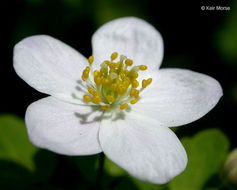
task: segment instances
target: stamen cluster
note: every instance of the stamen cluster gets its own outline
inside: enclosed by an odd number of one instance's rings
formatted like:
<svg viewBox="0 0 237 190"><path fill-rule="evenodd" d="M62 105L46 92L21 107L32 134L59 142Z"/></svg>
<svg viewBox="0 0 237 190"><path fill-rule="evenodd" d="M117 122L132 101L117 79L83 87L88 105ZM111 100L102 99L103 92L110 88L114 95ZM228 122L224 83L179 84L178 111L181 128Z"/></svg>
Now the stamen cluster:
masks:
<svg viewBox="0 0 237 190"><path fill-rule="evenodd" d="M118 57L118 53L116 52L111 54L110 60L105 60L100 66L100 70L93 71L92 66L94 59L91 55L88 59L89 66L85 68L81 76L82 80L86 82L88 89L88 93L83 96L84 101L90 104L100 105L102 110L109 110L113 107L119 106L122 111L127 108L129 103L134 105L139 99L139 93L152 83L152 78L142 80L142 87L138 90L139 84L138 79L138 72L148 70L146 65L133 66L133 61L125 56L124 55L120 55L119 61L115 61ZM129 66L131 69L129 70ZM93 80L90 79L93 78Z"/></svg>

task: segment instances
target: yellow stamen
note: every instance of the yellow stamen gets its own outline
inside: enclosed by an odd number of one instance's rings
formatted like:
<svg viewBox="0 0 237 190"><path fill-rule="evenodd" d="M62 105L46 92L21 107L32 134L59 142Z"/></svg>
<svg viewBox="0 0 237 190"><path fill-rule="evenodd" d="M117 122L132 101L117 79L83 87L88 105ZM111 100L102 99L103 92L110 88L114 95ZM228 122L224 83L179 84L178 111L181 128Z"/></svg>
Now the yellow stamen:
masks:
<svg viewBox="0 0 237 190"><path fill-rule="evenodd" d="M142 81L142 88L146 88L147 84L147 82L144 78Z"/></svg>
<svg viewBox="0 0 237 190"><path fill-rule="evenodd" d="M133 99L135 100L131 100L130 103L132 104L136 104L138 100L139 99Z"/></svg>
<svg viewBox="0 0 237 190"><path fill-rule="evenodd" d="M109 79L107 78L103 78L102 80L102 84L103 86L107 86L109 83Z"/></svg>
<svg viewBox="0 0 237 190"><path fill-rule="evenodd" d="M122 84L120 84L117 89L117 92L121 95L123 95L126 91L127 90L125 86Z"/></svg>
<svg viewBox="0 0 237 190"><path fill-rule="evenodd" d="M104 106L101 106L101 110L102 109L106 111L110 109L110 106L106 106L108 105Z"/></svg>
<svg viewBox="0 0 237 190"><path fill-rule="evenodd" d="M137 103L139 99L139 93L152 83L152 78L142 80L141 84L142 88L138 90L139 85L140 85L137 79L139 75L138 72L147 70L147 66L145 65L132 66L133 65L133 60L129 59L124 55L120 55L116 52L113 52L110 57L110 60L106 60L100 64L100 68L92 73L92 64L94 61L94 57L90 56L88 59L89 66L84 69L82 73L81 79L87 83L88 89L88 95L83 95L83 100L88 103L91 102L95 104L99 104L102 110L109 110L115 108L119 105L121 110L128 108L128 102L132 105ZM129 65L133 68L128 69ZM123 102L122 106L119 102ZM117 60L118 56L119 56L119 61Z"/></svg>
<svg viewBox="0 0 237 190"><path fill-rule="evenodd" d="M140 64L139 69L143 71L147 70L147 66L143 65L141 65Z"/></svg>
<svg viewBox="0 0 237 190"><path fill-rule="evenodd" d="M121 111L122 110L126 109L128 106L128 104L126 103L120 106Z"/></svg>
<svg viewBox="0 0 237 190"><path fill-rule="evenodd" d="M94 95L95 94L95 90L91 88L89 88L87 89L90 94Z"/></svg>
<svg viewBox="0 0 237 190"><path fill-rule="evenodd" d="M132 89L130 92L130 96L133 97L135 97L137 99L139 96L139 90L135 89Z"/></svg>
<svg viewBox="0 0 237 190"><path fill-rule="evenodd" d="M132 83L132 88L137 88L139 86L139 82L137 80L133 80Z"/></svg>
<svg viewBox="0 0 237 190"><path fill-rule="evenodd" d="M96 95L92 97L92 102L96 104L99 104L101 101L101 97L98 95Z"/></svg>
<svg viewBox="0 0 237 190"><path fill-rule="evenodd" d="M109 95L105 97L107 98L106 99L110 104L114 102L115 99L114 96Z"/></svg>
<svg viewBox="0 0 237 190"><path fill-rule="evenodd" d="M148 78L150 79L147 79L147 86L151 84L152 80L152 78Z"/></svg>
<svg viewBox="0 0 237 190"><path fill-rule="evenodd" d="M139 96L139 91L137 90L134 95L134 96L137 100Z"/></svg>
<svg viewBox="0 0 237 190"><path fill-rule="evenodd" d="M124 75L127 76L129 72L128 70L123 70Z"/></svg>
<svg viewBox="0 0 237 190"><path fill-rule="evenodd" d="M115 52L111 54L111 59L112 61L116 59L118 57L118 53L116 52Z"/></svg>
<svg viewBox="0 0 237 190"><path fill-rule="evenodd" d="M138 73L135 71L134 71L131 76L131 77L135 79L136 78L138 77Z"/></svg>
<svg viewBox="0 0 237 190"><path fill-rule="evenodd" d="M152 80L152 78L150 78L146 80L144 79L143 78L142 84L142 88L146 88L147 86L151 84Z"/></svg>
<svg viewBox="0 0 237 190"><path fill-rule="evenodd" d="M101 77L96 77L95 76L94 81L96 84L96 85L100 85L101 83Z"/></svg>
<svg viewBox="0 0 237 190"><path fill-rule="evenodd" d="M84 70L83 73L84 80L85 78L86 80L89 76L89 71L88 70Z"/></svg>
<svg viewBox="0 0 237 190"><path fill-rule="evenodd" d="M100 71L101 75L106 75L107 71L106 68L101 68Z"/></svg>
<svg viewBox="0 0 237 190"><path fill-rule="evenodd" d="M94 94L94 96L100 96L101 98L101 94L99 92L95 91Z"/></svg>
<svg viewBox="0 0 237 190"><path fill-rule="evenodd" d="M100 75L100 72L97 70L96 69L93 73L93 76L96 77Z"/></svg>
<svg viewBox="0 0 237 190"><path fill-rule="evenodd" d="M85 102L91 102L91 97L88 95L84 95L83 98Z"/></svg>
<svg viewBox="0 0 237 190"><path fill-rule="evenodd" d="M84 82L85 80L84 75L81 76L81 77Z"/></svg>
<svg viewBox="0 0 237 190"><path fill-rule="evenodd" d="M94 59L93 55L92 57L91 55L88 59L88 63L91 65L93 63Z"/></svg>
<svg viewBox="0 0 237 190"><path fill-rule="evenodd" d="M133 61L130 59L126 59L125 64L128 66L132 66L133 65Z"/></svg>
<svg viewBox="0 0 237 190"><path fill-rule="evenodd" d="M129 88L127 87L131 84L130 83L128 80L124 80L122 83L125 88Z"/></svg>

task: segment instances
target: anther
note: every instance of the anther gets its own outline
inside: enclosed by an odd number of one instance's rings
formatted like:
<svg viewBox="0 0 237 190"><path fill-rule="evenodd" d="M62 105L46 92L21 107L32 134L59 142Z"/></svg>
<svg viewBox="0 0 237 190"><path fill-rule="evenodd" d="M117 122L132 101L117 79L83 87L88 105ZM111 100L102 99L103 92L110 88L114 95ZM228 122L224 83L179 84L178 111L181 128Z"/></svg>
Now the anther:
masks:
<svg viewBox="0 0 237 190"><path fill-rule="evenodd" d="M123 70L124 75L127 76L129 72L128 70Z"/></svg>
<svg viewBox="0 0 237 190"><path fill-rule="evenodd" d="M101 77L96 77L95 76L94 81L96 84L96 85L100 85L101 83Z"/></svg>
<svg viewBox="0 0 237 190"><path fill-rule="evenodd" d="M138 98L139 96L139 90L135 89L132 89L130 92L130 96L133 97Z"/></svg>
<svg viewBox="0 0 237 190"><path fill-rule="evenodd" d="M102 81L102 85L105 86L109 84L109 79L107 78L103 78Z"/></svg>
<svg viewBox="0 0 237 190"><path fill-rule="evenodd" d="M115 99L114 96L109 95L105 97L107 98L106 99L110 104L114 102Z"/></svg>
<svg viewBox="0 0 237 190"><path fill-rule="evenodd" d="M147 86L151 84L152 80L152 78L148 78L150 79L147 79Z"/></svg>
<svg viewBox="0 0 237 190"><path fill-rule="evenodd" d="M117 52L113 52L111 55L111 59L112 61L116 59L118 57L118 53Z"/></svg>
<svg viewBox="0 0 237 190"><path fill-rule="evenodd" d="M100 72L97 70L96 69L93 73L93 76L96 77L100 75Z"/></svg>
<svg viewBox="0 0 237 190"><path fill-rule="evenodd" d="M90 94L93 95L95 94L95 90L91 88L89 88L87 89Z"/></svg>
<svg viewBox="0 0 237 190"><path fill-rule="evenodd" d="M110 109L110 106L104 105L106 106L101 106L101 110L102 109L106 111Z"/></svg>
<svg viewBox="0 0 237 190"><path fill-rule="evenodd" d="M128 104L126 103L120 106L121 111L122 110L126 109L128 106Z"/></svg>
<svg viewBox="0 0 237 190"><path fill-rule="evenodd" d="M96 95L92 97L92 102L96 104L99 104L101 101L101 97L98 95Z"/></svg>
<svg viewBox="0 0 237 190"><path fill-rule="evenodd" d="M142 88L146 88L147 84L147 82L144 78L142 81Z"/></svg>
<svg viewBox="0 0 237 190"><path fill-rule="evenodd" d="M136 93L137 95L137 91L139 90L135 89L131 89L130 94L131 97L135 96Z"/></svg>
<svg viewBox="0 0 237 190"><path fill-rule="evenodd" d="M140 64L139 69L143 71L147 70L147 66L145 65L141 65Z"/></svg>
<svg viewBox="0 0 237 190"><path fill-rule="evenodd" d="M137 78L138 77L138 73L136 71L132 73L131 77L133 78Z"/></svg>
<svg viewBox="0 0 237 190"><path fill-rule="evenodd" d="M130 82L128 80L124 80L122 83L125 88L128 88L130 84Z"/></svg>
<svg viewBox="0 0 237 190"><path fill-rule="evenodd" d="M84 75L82 74L81 78L84 82L85 80Z"/></svg>
<svg viewBox="0 0 237 190"><path fill-rule="evenodd" d="M132 88L137 88L139 86L139 82L137 80L133 80L132 83Z"/></svg>
<svg viewBox="0 0 237 190"><path fill-rule="evenodd" d="M121 84L120 84L117 89L117 92L121 95L123 95L126 91L127 90L125 86Z"/></svg>
<svg viewBox="0 0 237 190"><path fill-rule="evenodd" d="M135 100L131 100L130 103L132 104L136 104L138 100L139 99L133 99Z"/></svg>
<svg viewBox="0 0 237 190"><path fill-rule="evenodd" d="M91 55L88 59L88 63L91 65L93 63L94 59L93 55L92 57Z"/></svg>
<svg viewBox="0 0 237 190"><path fill-rule="evenodd" d="M88 95L84 95L83 98L85 102L91 102L91 97Z"/></svg>
<svg viewBox="0 0 237 190"><path fill-rule="evenodd" d="M128 66L132 66L133 65L133 61L130 59L126 59L125 64Z"/></svg>
<svg viewBox="0 0 237 190"><path fill-rule="evenodd" d="M146 80L144 79L143 78L142 84L142 88L146 88L147 86L151 84L152 80L152 78L150 78Z"/></svg>
<svg viewBox="0 0 237 190"><path fill-rule="evenodd" d="M82 77L83 75L82 80L84 79L84 80L88 78L89 76L90 68L88 67L87 66L83 72L83 73Z"/></svg>

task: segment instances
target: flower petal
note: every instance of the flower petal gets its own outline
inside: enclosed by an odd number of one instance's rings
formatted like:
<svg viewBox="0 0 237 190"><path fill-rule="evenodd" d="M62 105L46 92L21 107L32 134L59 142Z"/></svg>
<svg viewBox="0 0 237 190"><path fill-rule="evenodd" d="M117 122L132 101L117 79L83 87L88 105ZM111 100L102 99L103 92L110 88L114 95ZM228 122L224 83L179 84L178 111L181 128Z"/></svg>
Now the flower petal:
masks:
<svg viewBox="0 0 237 190"><path fill-rule="evenodd" d="M93 54L95 58L95 63L99 64L106 60L110 58L111 53L116 52L126 56L134 61L135 65L141 65L148 64L148 69L158 69L160 65L163 58L163 41L161 36L159 32L151 25L143 20L137 18L131 17L126 17L124 18L117 19L107 23L98 29L94 34L92 38L92 44Z"/></svg>
<svg viewBox="0 0 237 190"><path fill-rule="evenodd" d="M141 98L138 102L132 109L136 109L141 114L145 114L151 117L151 118L155 118L164 125L169 127L174 126L178 126L186 124L194 121L200 118L209 112L217 103L222 95L222 89L219 83L213 78L204 74L182 69L162 69L157 72L154 72L151 76L153 80L152 84L145 89L141 94Z"/></svg>
<svg viewBox="0 0 237 190"><path fill-rule="evenodd" d="M138 115L132 111L116 119L103 119L101 123L99 134L99 138L102 149L106 155L106 156L135 177L142 180L157 184L162 184L166 183L183 171L185 169L187 162L187 158L186 153L182 145L174 133L169 128L158 125L140 115Z"/></svg>
<svg viewBox="0 0 237 190"><path fill-rule="evenodd" d="M101 148L98 141L98 131L100 123L101 116L101 112L92 109L92 107L65 103L56 99L52 97L48 97L35 102L30 105L27 110L25 119L28 133L32 143L39 147L48 149L55 152L62 154L69 155L86 155L95 154L101 152Z"/></svg>
<svg viewBox="0 0 237 190"><path fill-rule="evenodd" d="M19 76L31 86L39 91L56 97L65 100L72 102L82 102L73 96L74 93L78 93L78 88L84 88L79 84L81 80L79 80L87 61L85 57L78 52L62 42L49 36L43 35L38 35L26 38L19 42L14 48L14 66L15 70Z"/></svg>

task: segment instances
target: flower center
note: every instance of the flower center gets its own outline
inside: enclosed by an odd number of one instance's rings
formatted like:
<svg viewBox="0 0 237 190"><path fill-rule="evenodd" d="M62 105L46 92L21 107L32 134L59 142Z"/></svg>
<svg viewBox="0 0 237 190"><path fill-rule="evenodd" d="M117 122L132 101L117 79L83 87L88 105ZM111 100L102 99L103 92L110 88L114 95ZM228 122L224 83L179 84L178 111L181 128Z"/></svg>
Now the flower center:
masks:
<svg viewBox="0 0 237 190"><path fill-rule="evenodd" d="M153 78L143 79L140 89L138 89L139 85L138 79L138 72L147 70L147 66L143 65L133 66L133 61L122 54L117 61L118 55L117 51L111 54L110 60L105 60L100 66L100 70L93 71L92 66L94 59L91 55L88 59L89 66L86 67L83 72L81 77L84 82L86 82L88 89L88 93L83 96L84 101L89 104L94 105L100 105L101 109L105 110L109 110L112 108L118 107L122 110L128 108L129 104L136 104L139 99L139 93L144 90L147 86L151 84ZM130 70L128 69L130 66Z"/></svg>

